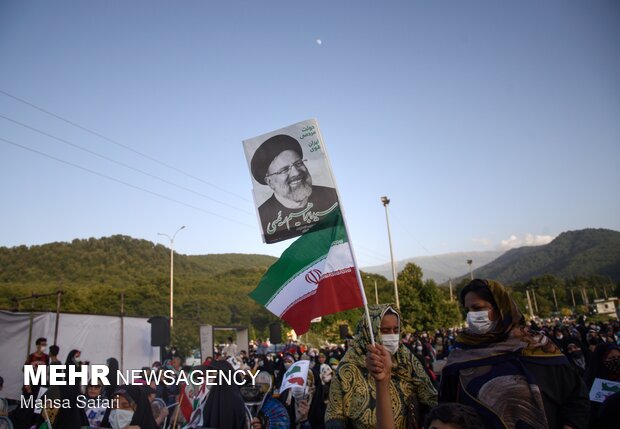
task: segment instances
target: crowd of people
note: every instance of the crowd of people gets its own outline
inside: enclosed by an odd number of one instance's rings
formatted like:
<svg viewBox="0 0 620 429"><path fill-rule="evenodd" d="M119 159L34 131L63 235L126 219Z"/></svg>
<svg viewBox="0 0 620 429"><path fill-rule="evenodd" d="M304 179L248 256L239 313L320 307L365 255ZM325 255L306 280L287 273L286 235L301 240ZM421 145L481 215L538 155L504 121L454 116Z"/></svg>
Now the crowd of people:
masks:
<svg viewBox="0 0 620 429"><path fill-rule="evenodd" d="M620 427L620 336L620 325L617 320L593 323L583 316L576 318L559 318L527 322L507 290L496 281L475 279L461 291L459 299L467 315L467 327L403 333L400 312L391 305L370 306L368 316L361 319L354 336L343 344L313 347L291 340L275 350L260 340L250 342L249 350L240 350L231 338L199 367L216 371L242 370L256 377L254 385L223 384L209 387L156 383L150 374L169 369L177 376L190 370L178 355L142 368L142 381L135 385L49 386L47 394L66 399L74 406L80 394L94 401L87 407L49 408L40 413L15 403L11 408L2 400L0 414L16 428L41 428L49 420L55 428L103 427L116 429L199 428L246 429L272 428L321 429L369 428L459 429L482 428L591 429ZM47 348L46 338L36 340L37 350L27 358L26 365L80 365L80 350L72 350L62 363L57 345ZM304 388L280 390L285 373L296 361L309 360L308 376ZM611 394L599 399L590 393L600 380L606 382ZM24 386L23 396L36 396L41 386ZM106 362L112 373L118 369L118 361L112 357Z"/></svg>

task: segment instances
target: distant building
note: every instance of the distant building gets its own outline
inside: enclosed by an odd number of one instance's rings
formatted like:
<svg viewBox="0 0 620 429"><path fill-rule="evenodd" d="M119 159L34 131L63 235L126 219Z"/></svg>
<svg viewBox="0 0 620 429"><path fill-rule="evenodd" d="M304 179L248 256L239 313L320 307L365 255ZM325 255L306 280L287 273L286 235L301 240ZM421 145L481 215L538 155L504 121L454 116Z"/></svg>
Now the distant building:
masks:
<svg viewBox="0 0 620 429"><path fill-rule="evenodd" d="M606 299L595 299L593 304L590 305L590 309L591 313L618 319L618 298L614 297L611 297Z"/></svg>

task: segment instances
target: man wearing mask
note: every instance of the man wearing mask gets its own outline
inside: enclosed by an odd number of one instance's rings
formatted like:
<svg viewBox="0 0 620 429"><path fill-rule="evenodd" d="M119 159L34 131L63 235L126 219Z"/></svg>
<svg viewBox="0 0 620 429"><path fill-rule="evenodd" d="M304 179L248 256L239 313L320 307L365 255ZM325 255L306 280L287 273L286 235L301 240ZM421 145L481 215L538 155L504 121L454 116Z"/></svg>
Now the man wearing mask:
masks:
<svg viewBox="0 0 620 429"><path fill-rule="evenodd" d="M46 353L47 349L47 339L42 337L36 340L35 344L36 348L35 352L29 355L26 360L25 365L32 365L35 370L40 365L49 365L49 357ZM27 385L24 388L24 393L29 394L33 393L32 387Z"/></svg>
<svg viewBox="0 0 620 429"><path fill-rule="evenodd" d="M36 347L35 352L29 355L26 360L25 365L33 365L35 368L39 365L49 365L49 357L46 353L47 349L47 338L38 338L35 343Z"/></svg>

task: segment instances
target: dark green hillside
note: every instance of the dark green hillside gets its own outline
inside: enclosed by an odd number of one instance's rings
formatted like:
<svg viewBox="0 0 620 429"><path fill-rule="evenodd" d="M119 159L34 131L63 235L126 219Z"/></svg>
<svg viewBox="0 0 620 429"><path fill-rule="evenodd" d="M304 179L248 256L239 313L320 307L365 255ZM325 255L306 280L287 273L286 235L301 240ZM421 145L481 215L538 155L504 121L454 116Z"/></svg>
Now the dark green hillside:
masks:
<svg viewBox="0 0 620 429"><path fill-rule="evenodd" d="M110 315L120 315L120 295L125 294L125 315L148 317L169 314L169 248L126 236L117 235L98 239L77 239L69 243L53 243L37 246L0 247L0 308L10 310L55 311L55 296L17 302L15 299L62 290L61 311ZM202 324L250 326L251 337L266 336L269 323L279 320L248 297L249 292L255 288L265 271L277 259L271 256L240 254L220 254L189 256L175 253L174 300L175 317L174 332L174 343L183 350L199 347L198 326ZM353 326L360 315L357 309L326 317L323 323L313 326L313 330L338 339L338 324L346 322ZM374 296L374 280L377 284L381 302L393 301L392 287L384 277L373 275L367 286L368 296Z"/></svg>
<svg viewBox="0 0 620 429"><path fill-rule="evenodd" d="M611 278L615 282L620 281L620 232L604 229L584 229L584 230L564 232L547 245L532 247L524 247L510 250L492 262L476 270L475 275L482 278L493 278L505 283L524 282L533 277L551 274L563 278L572 278L578 276L586 276L596 274Z"/></svg>
<svg viewBox="0 0 620 429"><path fill-rule="evenodd" d="M97 239L76 239L69 243L53 243L37 246L0 247L0 283L13 282L56 282L61 281L71 283L102 283L119 286L124 284L147 281L166 275L170 268L170 256L169 249L163 245L119 235ZM182 276L209 275L226 272L237 268L252 269L267 269L277 258L265 255L223 254L188 256L175 253L175 275Z"/></svg>
<svg viewBox="0 0 620 429"><path fill-rule="evenodd" d="M61 311L114 315L120 314L120 293L125 295L125 315L146 317L169 314L169 287L170 253L165 246L125 236L118 235L97 239L77 239L69 243L53 243L37 246L0 247L0 309L55 311L55 297L48 297L17 303L14 298L54 292L59 289L63 291ZM265 271L277 258L261 255L230 254L191 256L175 254L175 329L178 343L197 345L197 327L200 323L219 324L252 325L260 333L274 317L248 297L248 293L254 288Z"/></svg>
<svg viewBox="0 0 620 429"><path fill-rule="evenodd" d="M21 246L10 248L0 247L0 283L56 282L88 284L108 284L118 286L131 282L143 282L165 274L169 267L169 251L166 247L144 240L139 240L120 235L96 239L75 239L71 243L59 242L36 246ZM180 272L199 271L199 266L191 263L186 257L180 256L174 263Z"/></svg>
<svg viewBox="0 0 620 429"><path fill-rule="evenodd" d="M167 247L121 235L96 239L77 239L69 243L52 243L39 246L0 247L0 309L28 311L55 311L55 296L19 301L15 299L38 294L44 294L62 290L61 311L66 312L120 315L120 295L125 294L125 315L147 317L169 314L169 286L170 254ZM540 314L547 315L554 311L567 311L581 305L580 288L585 288L590 300L620 291L611 281L617 282L620 278L620 232L591 229L564 233L546 246L514 249L474 273L479 277L495 278L512 287L518 302L525 308L525 288L536 289ZM198 328L200 324L249 326L252 338L267 336L269 323L279 320L249 298L248 293L255 288L265 271L277 259L266 255L224 254L191 256L175 254L174 301L175 319L173 337L176 346L186 351L199 346ZM439 326L456 324L459 318L452 303L446 307L448 291L437 289L433 281L422 281L422 269L410 263L399 277L401 306L408 309L404 319L407 329L435 329ZM338 325L348 322L351 331L361 314L358 309L323 317L322 323L313 325L310 334L318 341L325 338L338 339ZM374 284L376 280L379 302L394 302L394 285L381 275L362 274L369 303L375 302ZM557 292L558 308L552 298L552 289ZM456 292L467 282L464 278L457 286ZM572 304L572 291L577 294L576 304Z"/></svg>
<svg viewBox="0 0 620 429"><path fill-rule="evenodd" d="M232 253L230 254L217 254L186 256L190 261L205 272L213 274L226 272L241 268L247 268L266 269L278 259L272 256L253 254L246 254Z"/></svg>

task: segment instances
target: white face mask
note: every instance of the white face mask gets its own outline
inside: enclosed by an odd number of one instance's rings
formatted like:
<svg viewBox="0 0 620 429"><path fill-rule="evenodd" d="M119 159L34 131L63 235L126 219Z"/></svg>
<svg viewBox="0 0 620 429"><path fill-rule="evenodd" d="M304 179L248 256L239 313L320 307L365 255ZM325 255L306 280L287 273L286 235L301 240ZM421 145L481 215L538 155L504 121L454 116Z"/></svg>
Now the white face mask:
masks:
<svg viewBox="0 0 620 429"><path fill-rule="evenodd" d="M329 365L323 363L320 367L320 377L323 383L324 384L328 383L331 381L333 372Z"/></svg>
<svg viewBox="0 0 620 429"><path fill-rule="evenodd" d="M292 386L291 391L291 392L293 396L296 400L297 401L304 399L308 392L308 387L296 386Z"/></svg>
<svg viewBox="0 0 620 429"><path fill-rule="evenodd" d="M469 329L472 333L477 334L485 334L489 332L495 328L496 323L491 321L488 316L488 310L484 310L480 311L471 311L467 313L467 321Z"/></svg>
<svg viewBox="0 0 620 429"><path fill-rule="evenodd" d="M399 345L399 338L400 340L399 334L381 334L382 344L385 348L390 354L394 355L398 349Z"/></svg>
<svg viewBox="0 0 620 429"><path fill-rule="evenodd" d="M109 417L109 421L112 429L123 429L130 425L134 412L130 410L117 409L113 409L110 413Z"/></svg>

